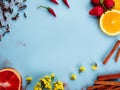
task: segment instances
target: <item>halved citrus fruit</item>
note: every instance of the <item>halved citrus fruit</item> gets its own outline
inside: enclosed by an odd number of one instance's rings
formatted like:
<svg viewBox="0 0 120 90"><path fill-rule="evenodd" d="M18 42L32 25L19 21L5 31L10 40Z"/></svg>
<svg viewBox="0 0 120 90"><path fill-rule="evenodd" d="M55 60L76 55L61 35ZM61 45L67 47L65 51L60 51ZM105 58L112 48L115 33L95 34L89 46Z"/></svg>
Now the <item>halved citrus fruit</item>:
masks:
<svg viewBox="0 0 120 90"><path fill-rule="evenodd" d="M111 36L115 36L119 34L120 34L120 11L116 10L113 10L109 11L105 12L105 14L102 14L101 18L100 16L100 27L102 31L106 34Z"/></svg>
<svg viewBox="0 0 120 90"><path fill-rule="evenodd" d="M119 10L120 10L120 0L113 0L115 1L115 5L114 9Z"/></svg>
<svg viewBox="0 0 120 90"><path fill-rule="evenodd" d="M22 79L20 75L15 69L11 68L6 68L1 70L0 71L0 90L21 90L22 83Z"/></svg>

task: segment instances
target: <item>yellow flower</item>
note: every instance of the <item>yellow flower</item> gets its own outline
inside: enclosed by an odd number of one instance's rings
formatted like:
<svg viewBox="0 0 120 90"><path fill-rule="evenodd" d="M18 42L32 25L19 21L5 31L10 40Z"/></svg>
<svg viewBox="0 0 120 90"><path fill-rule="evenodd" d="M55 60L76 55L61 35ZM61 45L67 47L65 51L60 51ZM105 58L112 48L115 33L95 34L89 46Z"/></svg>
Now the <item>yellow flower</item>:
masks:
<svg viewBox="0 0 120 90"><path fill-rule="evenodd" d="M51 77L47 75L43 78L47 79L51 79Z"/></svg>
<svg viewBox="0 0 120 90"><path fill-rule="evenodd" d="M54 82L54 90L64 90L63 83L60 81L56 81L58 82Z"/></svg>
<svg viewBox="0 0 120 90"><path fill-rule="evenodd" d="M35 86L34 85L34 90L42 90L42 88Z"/></svg>
<svg viewBox="0 0 120 90"><path fill-rule="evenodd" d="M51 80L51 79L47 79L47 80L50 84Z"/></svg>
<svg viewBox="0 0 120 90"><path fill-rule="evenodd" d="M45 84L47 84L47 81L45 80L42 82Z"/></svg>
<svg viewBox="0 0 120 90"><path fill-rule="evenodd" d="M79 72L85 72L86 70L87 69L83 66L82 65L79 69Z"/></svg>
<svg viewBox="0 0 120 90"><path fill-rule="evenodd" d="M56 82L60 85L64 84L60 81Z"/></svg>
<svg viewBox="0 0 120 90"><path fill-rule="evenodd" d="M38 82L37 81L36 86L40 87L42 85L40 84L42 83Z"/></svg>
<svg viewBox="0 0 120 90"><path fill-rule="evenodd" d="M32 81L32 77L28 77L27 76L26 81L31 82Z"/></svg>
<svg viewBox="0 0 120 90"><path fill-rule="evenodd" d="M97 70L98 68L97 64L95 62L95 64L90 67L94 70Z"/></svg>
<svg viewBox="0 0 120 90"><path fill-rule="evenodd" d="M47 81L43 78L40 78L40 81L44 83L45 82Z"/></svg>
<svg viewBox="0 0 120 90"><path fill-rule="evenodd" d="M55 78L55 74L53 73L51 73L50 76L53 80Z"/></svg>
<svg viewBox="0 0 120 90"><path fill-rule="evenodd" d="M56 87L54 88L58 88L58 84L53 85Z"/></svg>
<svg viewBox="0 0 120 90"><path fill-rule="evenodd" d="M76 80L77 76L74 74L71 75L71 80Z"/></svg>

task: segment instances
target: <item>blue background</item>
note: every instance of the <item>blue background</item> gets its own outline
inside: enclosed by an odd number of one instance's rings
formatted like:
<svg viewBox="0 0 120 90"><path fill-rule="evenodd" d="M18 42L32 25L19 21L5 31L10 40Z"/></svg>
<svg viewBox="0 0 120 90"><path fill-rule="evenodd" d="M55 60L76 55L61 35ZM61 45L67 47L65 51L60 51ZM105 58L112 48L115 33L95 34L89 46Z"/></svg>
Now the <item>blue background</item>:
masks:
<svg viewBox="0 0 120 90"><path fill-rule="evenodd" d="M120 62L116 63L114 62L115 54L113 55L107 65L103 65L102 62L118 39L120 39L120 36L112 37L110 37L106 35L100 30L97 18L93 17L88 14L89 11L92 7L89 0L69 0L69 3L71 8L69 9L63 4L62 0L58 0L59 4L60 5L56 5L52 3L48 0L28 0L27 3L28 6L25 12L26 12L27 15L27 19L24 19L20 13L21 16L19 20L14 22L12 22L11 32L4 37L0 43L0 59L2 63L6 59L10 61L10 66L18 70L20 74L21 74L23 79L23 83L25 83L25 79L28 75L29 76L33 77L33 81L28 90L33 90L33 86L35 85L35 82L37 82L41 76L54 72L56 74L56 78L60 80L69 84L69 89L72 90L81 90L82 87L85 87L93 84L93 82L99 74L114 73L120 72ZM55 11L57 15L57 17L56 18L51 15L44 9L37 9L38 5L43 5L52 7ZM91 70L90 65L94 63L97 62L99 67L97 71L95 71ZM82 65L86 67L86 72L79 74L78 73L78 67ZM69 78L70 73L75 73L77 76L77 80L73 81L72 82Z"/></svg>

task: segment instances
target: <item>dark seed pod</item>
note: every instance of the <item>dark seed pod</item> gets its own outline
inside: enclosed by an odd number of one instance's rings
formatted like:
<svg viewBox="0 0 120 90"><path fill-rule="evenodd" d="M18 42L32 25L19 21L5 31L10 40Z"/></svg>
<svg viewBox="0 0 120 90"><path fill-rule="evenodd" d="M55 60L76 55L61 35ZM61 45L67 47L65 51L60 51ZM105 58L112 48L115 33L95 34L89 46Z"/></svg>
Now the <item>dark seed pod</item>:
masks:
<svg viewBox="0 0 120 90"><path fill-rule="evenodd" d="M18 5L19 3L20 2L16 2L15 5Z"/></svg>
<svg viewBox="0 0 120 90"><path fill-rule="evenodd" d="M28 0L23 0L23 2L26 2Z"/></svg>
<svg viewBox="0 0 120 90"><path fill-rule="evenodd" d="M8 10L11 15L13 13L13 9L9 7Z"/></svg>
<svg viewBox="0 0 120 90"><path fill-rule="evenodd" d="M2 28L2 22L0 20L0 28Z"/></svg>
<svg viewBox="0 0 120 90"><path fill-rule="evenodd" d="M5 12L4 11L2 12L4 21L8 20L7 19L6 15L5 17Z"/></svg>
<svg viewBox="0 0 120 90"><path fill-rule="evenodd" d="M27 18L26 12L25 14L24 12L24 17Z"/></svg>
<svg viewBox="0 0 120 90"><path fill-rule="evenodd" d="M23 10L27 8L27 5L23 5L21 6L20 6L18 11L19 11Z"/></svg>
<svg viewBox="0 0 120 90"><path fill-rule="evenodd" d="M6 36L4 35L10 32L9 28L9 24L7 24L6 29L6 30L2 35L2 36Z"/></svg>
<svg viewBox="0 0 120 90"><path fill-rule="evenodd" d="M14 17L10 18L13 20L17 20L19 16L19 13L17 13Z"/></svg>

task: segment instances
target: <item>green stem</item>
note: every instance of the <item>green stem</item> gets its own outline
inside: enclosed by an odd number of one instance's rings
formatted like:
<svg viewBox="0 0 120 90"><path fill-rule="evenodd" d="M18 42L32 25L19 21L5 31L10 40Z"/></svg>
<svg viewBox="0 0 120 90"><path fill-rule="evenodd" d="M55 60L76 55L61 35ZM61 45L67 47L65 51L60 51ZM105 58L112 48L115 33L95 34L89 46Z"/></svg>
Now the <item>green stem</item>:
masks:
<svg viewBox="0 0 120 90"><path fill-rule="evenodd" d="M100 3L102 7L103 7L105 11L107 10L103 3L104 1L105 0L100 0Z"/></svg>
<svg viewBox="0 0 120 90"><path fill-rule="evenodd" d="M27 90L27 86L31 83L27 82L25 86L25 90Z"/></svg>
<svg viewBox="0 0 120 90"><path fill-rule="evenodd" d="M46 7L41 5L36 9L43 8L47 9L49 7Z"/></svg>

